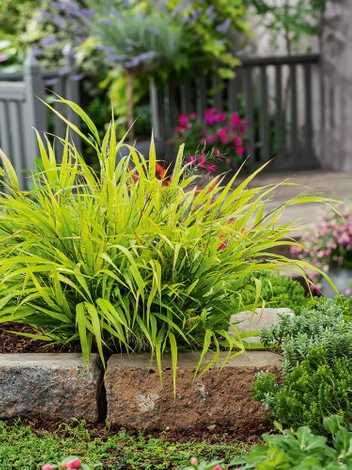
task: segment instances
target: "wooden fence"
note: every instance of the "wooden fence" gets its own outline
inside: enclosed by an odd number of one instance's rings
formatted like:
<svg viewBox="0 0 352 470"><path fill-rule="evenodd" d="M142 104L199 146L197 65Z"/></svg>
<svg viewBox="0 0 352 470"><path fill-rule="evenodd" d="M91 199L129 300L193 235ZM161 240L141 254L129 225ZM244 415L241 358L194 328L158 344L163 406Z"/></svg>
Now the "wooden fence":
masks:
<svg viewBox="0 0 352 470"><path fill-rule="evenodd" d="M314 139L318 137L322 109L321 100L320 56L314 54L282 57L247 58L242 60L242 65L238 68L234 79L221 81L205 75L186 80L182 83L169 82L163 89L156 89L152 84L151 93L153 125L156 138L165 141L171 137L179 115L197 112L199 119L203 119L206 107L214 107L222 111L237 112L247 120L246 138L247 142L246 150L252 167L256 167L273 157L278 157L270 168L282 169L303 168L314 168L318 166L314 150Z"/></svg>
<svg viewBox="0 0 352 470"><path fill-rule="evenodd" d="M75 68L75 59L73 51L70 47L65 47L64 52L65 66L60 70L41 71L38 63L31 51L26 56L23 72L0 74L0 146L9 157L20 178L20 187L24 189L28 188L28 180L24 171L33 169L35 159L39 156L39 152L34 128L41 132L51 130L57 136L64 137L66 128L62 120L47 109L40 99L46 100L51 91L72 101L79 102L79 84L74 78L76 73ZM77 116L71 111L56 103L54 107L78 126ZM74 142L79 146L79 139Z"/></svg>

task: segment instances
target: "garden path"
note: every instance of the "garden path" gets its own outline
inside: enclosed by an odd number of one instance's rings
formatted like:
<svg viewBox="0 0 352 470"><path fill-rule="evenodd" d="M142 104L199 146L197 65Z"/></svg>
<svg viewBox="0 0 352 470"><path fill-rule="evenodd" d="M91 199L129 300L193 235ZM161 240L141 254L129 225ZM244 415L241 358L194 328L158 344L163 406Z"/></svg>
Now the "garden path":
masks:
<svg viewBox="0 0 352 470"><path fill-rule="evenodd" d="M310 170L312 171L290 172L263 172L257 176L250 186L255 187L281 182L287 180L300 186L288 186L282 187L273 195L272 200L267 203L267 207L269 210L277 206L291 198L306 191L310 188L314 194L329 197L347 202L352 206L352 173L344 172L337 172L318 170ZM314 203L308 203L310 204L296 205L287 208L281 219L282 223L297 221L302 224L300 229L292 232L291 236L299 238L307 225L315 222L319 216L320 212L320 204ZM244 180L243 176L242 178L237 181Z"/></svg>

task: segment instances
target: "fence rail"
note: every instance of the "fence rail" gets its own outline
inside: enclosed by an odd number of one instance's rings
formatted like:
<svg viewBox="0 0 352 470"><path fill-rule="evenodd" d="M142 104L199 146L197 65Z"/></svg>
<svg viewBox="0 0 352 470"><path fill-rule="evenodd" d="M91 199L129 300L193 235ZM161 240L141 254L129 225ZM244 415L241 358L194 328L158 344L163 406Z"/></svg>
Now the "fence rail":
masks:
<svg viewBox="0 0 352 470"><path fill-rule="evenodd" d="M22 72L0 74L0 146L9 157L20 178L20 188L28 189L28 180L25 176L24 170L33 170L34 160L40 155L33 127L41 132L52 130L55 136L65 137L65 125L59 117L49 112L46 107L40 100L46 100L51 91L72 101L79 102L79 96L78 83L73 78L75 74L75 60L72 48L68 47L64 50L65 67L61 70L41 71L39 65L31 51L27 55ZM71 111L66 111L59 103L54 103L54 107L68 118L78 126L77 116ZM79 146L79 139L74 142Z"/></svg>
<svg viewBox="0 0 352 470"><path fill-rule="evenodd" d="M273 157L279 156L274 165L279 169L292 168L313 168L318 166L314 151L314 139L317 134L322 110L320 103L320 55L313 54L282 57L254 57L242 59L242 66L237 69L235 79L223 80L202 74L195 78L189 78L180 83L170 82L162 89L157 89L152 84L151 93L153 124L156 137L162 140L167 140L171 137L180 114L188 114L195 111L202 120L207 107L215 107L222 111L239 112L247 121L247 153L253 166L258 166Z"/></svg>

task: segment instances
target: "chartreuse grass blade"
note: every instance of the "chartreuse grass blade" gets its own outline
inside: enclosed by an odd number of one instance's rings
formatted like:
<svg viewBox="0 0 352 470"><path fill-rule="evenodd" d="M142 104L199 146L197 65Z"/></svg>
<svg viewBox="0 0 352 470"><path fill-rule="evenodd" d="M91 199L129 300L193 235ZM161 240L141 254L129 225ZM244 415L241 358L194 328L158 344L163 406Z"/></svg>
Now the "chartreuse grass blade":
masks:
<svg viewBox="0 0 352 470"><path fill-rule="evenodd" d="M19 184L17 175L9 159L5 154L0 147L0 159L3 167L5 171L5 173L7 180L10 185L11 189L18 191L19 189Z"/></svg>

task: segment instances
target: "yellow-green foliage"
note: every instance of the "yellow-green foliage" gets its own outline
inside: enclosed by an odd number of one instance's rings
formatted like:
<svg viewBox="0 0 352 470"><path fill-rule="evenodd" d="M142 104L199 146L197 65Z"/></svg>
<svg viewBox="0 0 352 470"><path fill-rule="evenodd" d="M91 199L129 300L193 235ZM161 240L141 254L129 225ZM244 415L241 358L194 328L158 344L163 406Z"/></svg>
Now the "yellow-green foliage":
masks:
<svg viewBox="0 0 352 470"><path fill-rule="evenodd" d="M0 322L12 321L31 325L38 329L38 339L64 344L80 341L84 360L89 360L92 344L96 346L103 361L106 347L128 351L149 350L157 360L160 372L163 352L170 349L175 372L178 349L201 349L199 369L208 350L215 349L214 359L206 367L218 360L221 345L229 350L228 357L244 350L240 335L230 336L223 326L229 317L228 287L238 290L252 272L288 265L302 271L303 261L295 262L267 251L272 247L293 242L280 240L292 230L291 224L279 225L280 217L288 204L324 200L307 196L296 198L264 216L264 203L278 185L248 189L248 185L260 169L232 190L237 174L224 188L218 178L200 191L191 185L195 177L187 177L188 167L182 166L182 146L176 161L171 183L167 185L156 176L156 154L152 140L148 162L129 145L130 156L118 163L116 156L124 142L117 143L113 122L101 143L96 127L86 114L74 103L59 98L59 103L69 105L90 128L90 137L86 136L64 118L65 122L93 147L99 159L100 169L97 173L87 166L67 134L62 142L62 161L57 164L53 147L38 134L42 169L32 176L33 189L26 193L19 191L16 173L5 155L1 153L5 190L0 203ZM218 249L225 239L227 247Z"/></svg>

